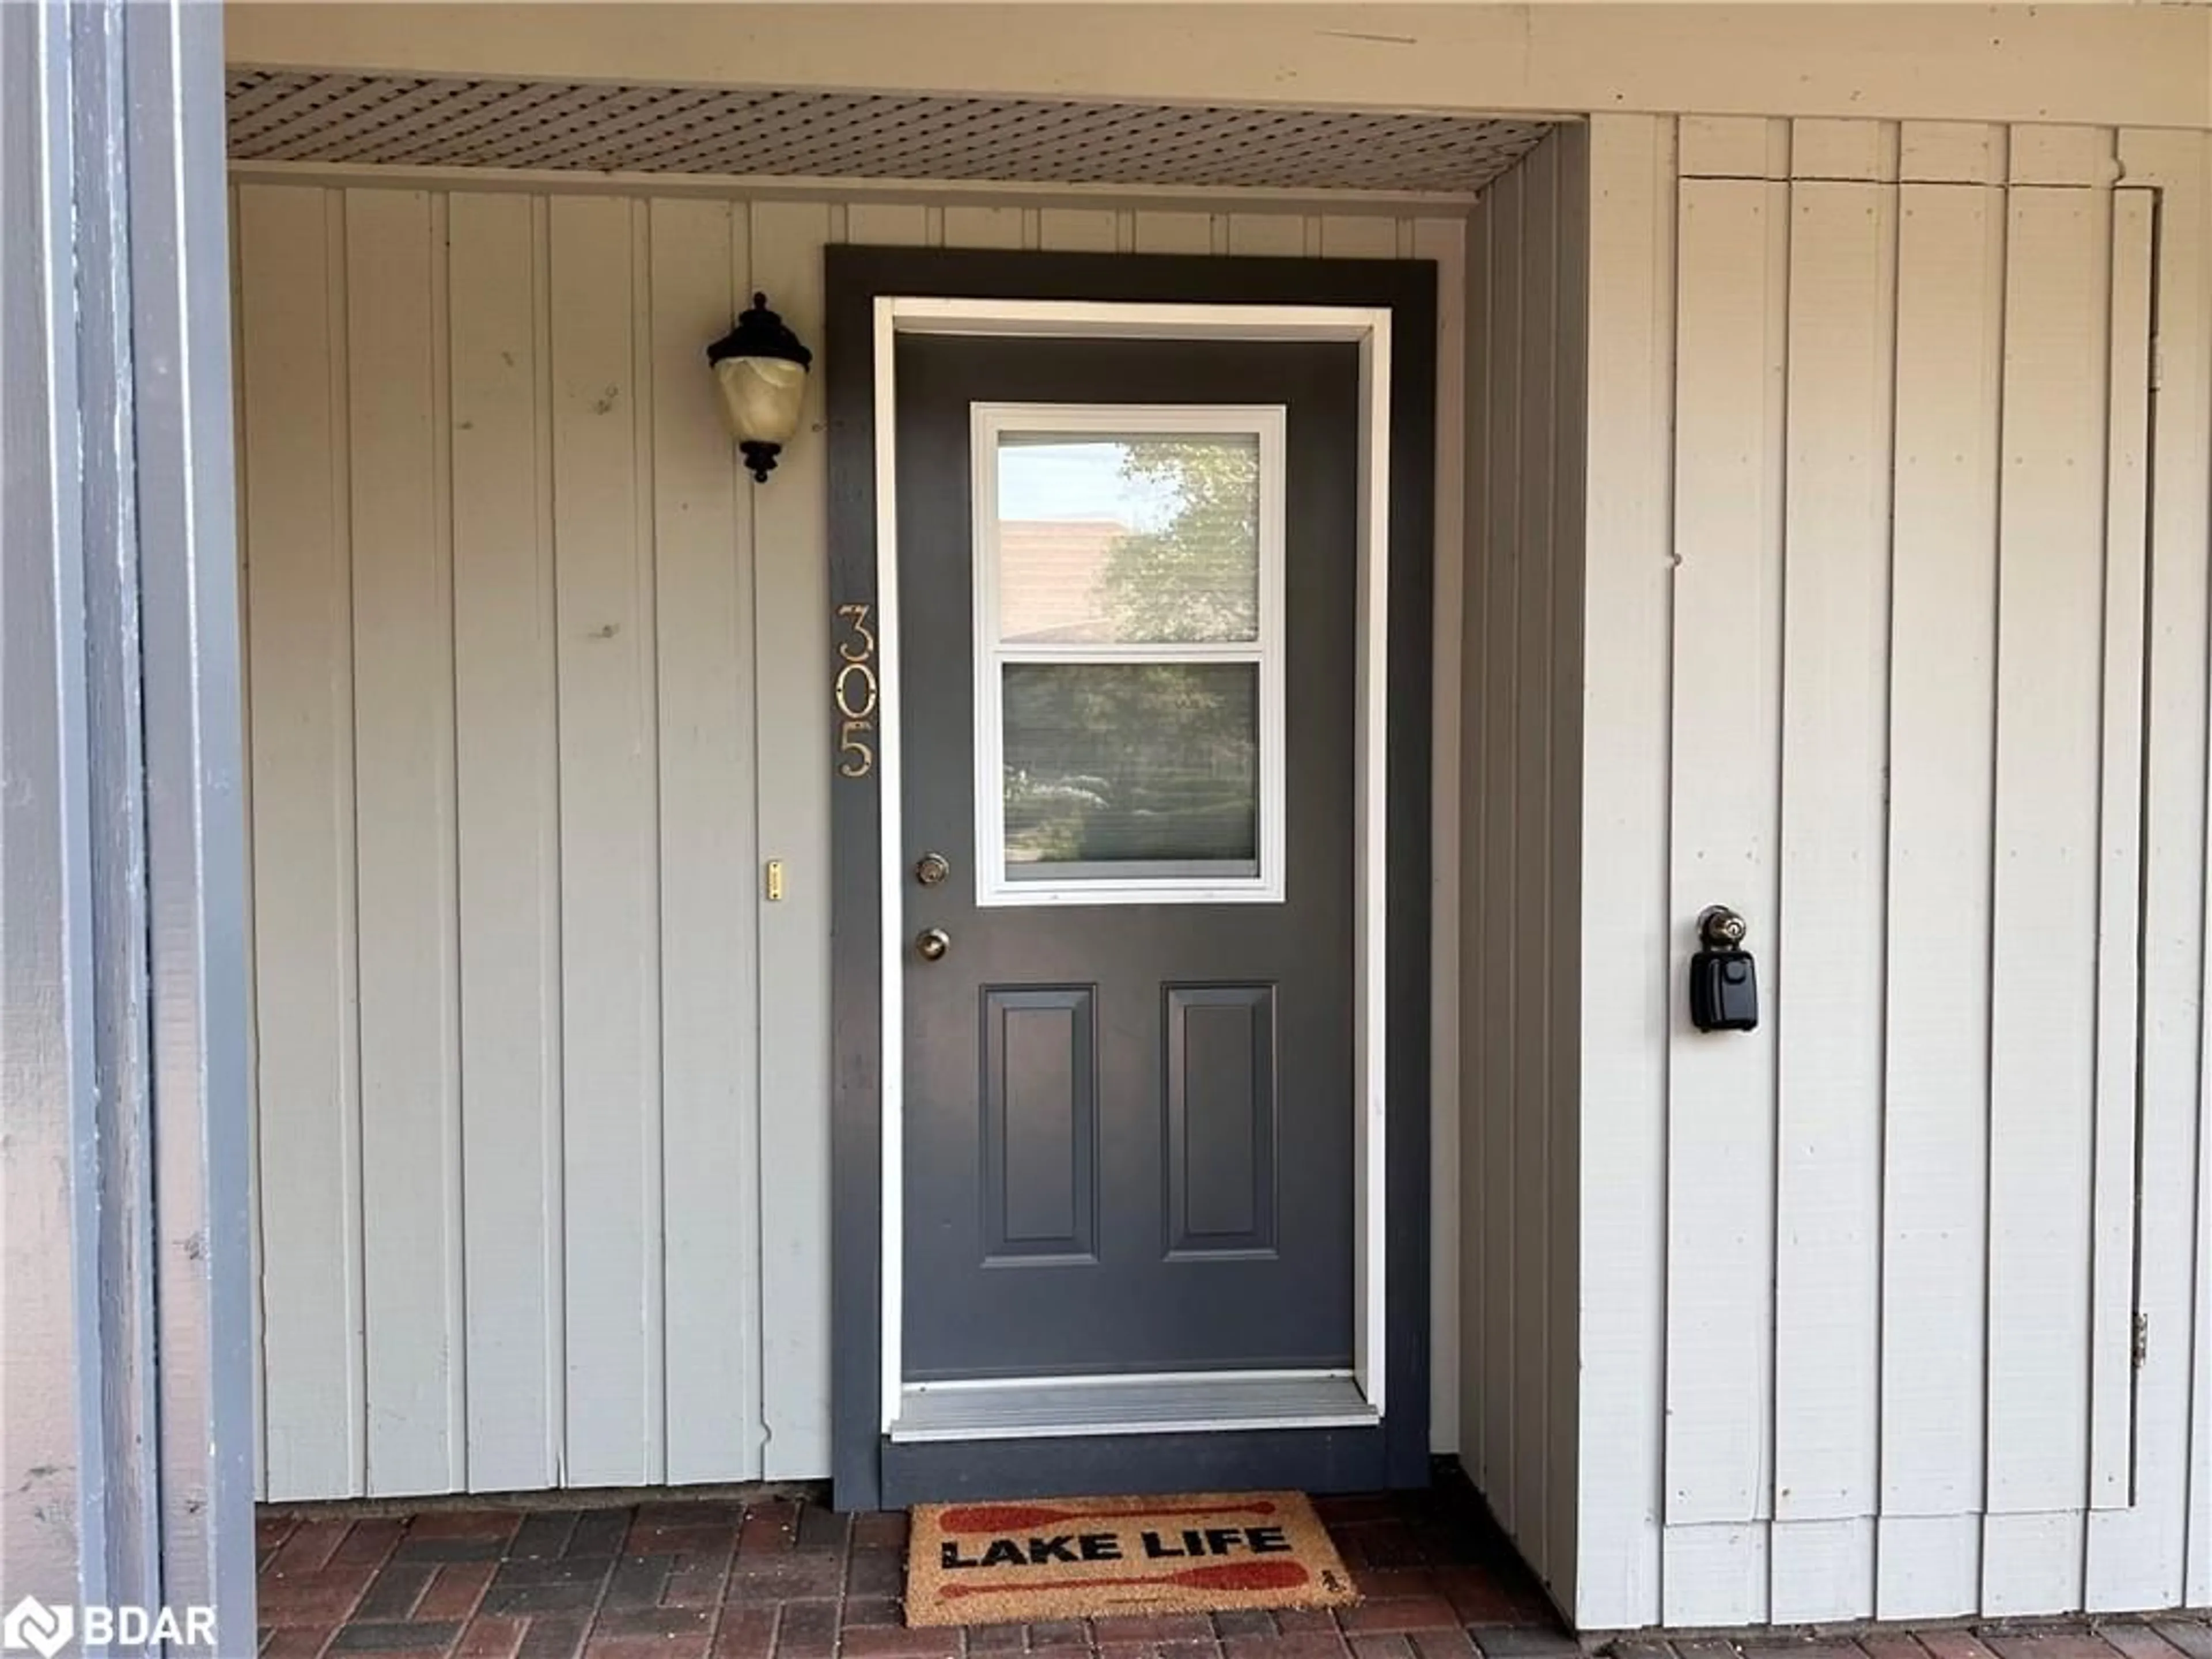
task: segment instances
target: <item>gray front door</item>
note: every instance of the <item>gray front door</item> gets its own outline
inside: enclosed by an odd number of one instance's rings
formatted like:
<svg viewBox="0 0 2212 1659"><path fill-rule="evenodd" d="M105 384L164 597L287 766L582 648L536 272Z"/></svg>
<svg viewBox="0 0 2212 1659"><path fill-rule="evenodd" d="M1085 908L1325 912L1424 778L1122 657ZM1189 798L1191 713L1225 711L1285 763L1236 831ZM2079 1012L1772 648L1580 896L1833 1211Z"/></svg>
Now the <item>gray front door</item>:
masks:
<svg viewBox="0 0 2212 1659"><path fill-rule="evenodd" d="M1351 1368L1354 1346L1353 855L1358 356L1352 344L904 337L896 348L904 860L904 1001L903 1372L909 1381Z"/></svg>

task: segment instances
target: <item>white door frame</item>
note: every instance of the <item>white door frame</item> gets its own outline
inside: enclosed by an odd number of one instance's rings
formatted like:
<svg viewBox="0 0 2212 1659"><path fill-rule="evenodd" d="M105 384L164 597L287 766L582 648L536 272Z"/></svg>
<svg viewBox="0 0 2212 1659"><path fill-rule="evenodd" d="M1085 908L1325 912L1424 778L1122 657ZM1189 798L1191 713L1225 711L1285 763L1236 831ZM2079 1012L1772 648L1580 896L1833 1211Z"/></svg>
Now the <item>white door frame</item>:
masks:
<svg viewBox="0 0 2212 1659"><path fill-rule="evenodd" d="M1385 1306L1385 842L1391 310L1368 307L987 300L885 295L873 300L874 444L881 907L881 1323L880 1431L890 1434L907 1393L902 1359L905 898L908 872L903 840L896 472L896 337L902 333L1061 339L1192 339L1357 343L1359 352L1354 863L1354 1070L1360 1097L1354 1136L1354 1328L1352 1377L1373 1419L1384 1412ZM1233 1425L1199 1419L1174 1426L1210 1430Z"/></svg>

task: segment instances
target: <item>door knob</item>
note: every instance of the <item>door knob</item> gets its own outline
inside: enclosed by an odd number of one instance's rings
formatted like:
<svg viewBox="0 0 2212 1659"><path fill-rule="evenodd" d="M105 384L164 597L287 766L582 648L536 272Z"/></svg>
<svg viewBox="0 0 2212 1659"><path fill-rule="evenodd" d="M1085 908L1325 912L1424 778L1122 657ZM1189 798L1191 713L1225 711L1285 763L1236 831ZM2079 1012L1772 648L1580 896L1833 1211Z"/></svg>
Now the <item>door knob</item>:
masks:
<svg viewBox="0 0 2212 1659"><path fill-rule="evenodd" d="M949 933L942 927L930 927L921 931L916 937L915 947L920 956L927 962L937 962L947 953L951 941Z"/></svg>
<svg viewBox="0 0 2212 1659"><path fill-rule="evenodd" d="M950 873L950 863L942 854L933 851L924 853L915 866L915 876L920 884L928 888L941 884Z"/></svg>

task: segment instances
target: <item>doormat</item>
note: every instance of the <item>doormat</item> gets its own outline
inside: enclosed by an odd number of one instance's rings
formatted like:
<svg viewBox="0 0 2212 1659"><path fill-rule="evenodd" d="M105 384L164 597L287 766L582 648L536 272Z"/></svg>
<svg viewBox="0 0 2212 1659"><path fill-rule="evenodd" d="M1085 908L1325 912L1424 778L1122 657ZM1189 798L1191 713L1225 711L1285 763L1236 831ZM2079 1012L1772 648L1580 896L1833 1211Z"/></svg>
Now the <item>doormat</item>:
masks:
<svg viewBox="0 0 2212 1659"><path fill-rule="evenodd" d="M1346 1605L1357 1600L1348 1572L1307 1497L1296 1492L921 1504L913 1508L905 1600L907 1623L917 1626L1029 1622L1146 1613Z"/></svg>

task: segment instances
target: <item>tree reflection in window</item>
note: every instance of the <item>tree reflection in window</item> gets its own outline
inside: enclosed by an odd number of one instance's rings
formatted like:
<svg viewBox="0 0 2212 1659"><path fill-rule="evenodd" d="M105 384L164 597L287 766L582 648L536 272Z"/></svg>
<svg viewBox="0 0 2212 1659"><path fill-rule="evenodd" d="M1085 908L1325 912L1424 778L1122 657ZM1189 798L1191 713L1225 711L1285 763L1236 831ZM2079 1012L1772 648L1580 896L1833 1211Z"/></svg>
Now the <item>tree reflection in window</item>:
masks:
<svg viewBox="0 0 2212 1659"><path fill-rule="evenodd" d="M1249 439L1177 439L1124 444L1119 465L1122 478L1148 495L1173 501L1170 518L1157 531L1130 530L1117 537L1108 555L1102 586L1117 641L1164 643L1253 641L1258 630L1259 480L1257 444Z"/></svg>
<svg viewBox="0 0 2212 1659"><path fill-rule="evenodd" d="M1009 877L1041 874L1036 864L1233 862L1250 874L1257 860L1257 666L1254 663L1012 663L1002 667L1005 726L1005 831Z"/></svg>

